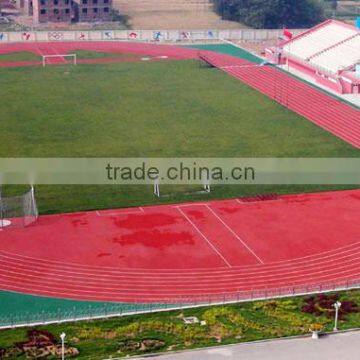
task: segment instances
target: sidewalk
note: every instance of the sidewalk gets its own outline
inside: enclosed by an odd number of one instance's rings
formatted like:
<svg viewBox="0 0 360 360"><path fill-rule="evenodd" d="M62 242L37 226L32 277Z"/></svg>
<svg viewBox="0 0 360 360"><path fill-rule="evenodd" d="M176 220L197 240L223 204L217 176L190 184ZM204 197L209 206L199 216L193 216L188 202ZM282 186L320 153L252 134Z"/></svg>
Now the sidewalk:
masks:
<svg viewBox="0 0 360 360"><path fill-rule="evenodd" d="M170 360L233 360L237 359L246 360L305 360L356 360L360 359L360 331L353 331L326 336L317 340L313 340L309 337L303 338L284 339L253 343L233 345L200 350L188 351L164 355L151 356L146 359ZM136 359L143 359L146 357L140 357Z"/></svg>

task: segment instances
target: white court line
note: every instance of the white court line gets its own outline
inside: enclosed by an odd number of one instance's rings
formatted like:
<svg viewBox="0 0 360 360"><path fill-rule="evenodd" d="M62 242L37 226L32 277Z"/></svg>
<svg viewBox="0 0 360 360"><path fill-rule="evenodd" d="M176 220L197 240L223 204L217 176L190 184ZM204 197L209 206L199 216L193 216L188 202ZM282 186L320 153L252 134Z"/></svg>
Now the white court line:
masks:
<svg viewBox="0 0 360 360"><path fill-rule="evenodd" d="M259 262L263 264L264 263L262 259L243 241L235 232L235 231L222 220L220 216L215 213L215 212L210 206L206 205L206 208L223 224L243 245Z"/></svg>
<svg viewBox="0 0 360 360"><path fill-rule="evenodd" d="M181 209L180 207L177 207L178 210L182 215L205 240L211 247L222 259L226 264L227 266L231 268L232 267L228 261L226 259L219 251L211 242L200 230L191 220Z"/></svg>
<svg viewBox="0 0 360 360"><path fill-rule="evenodd" d="M119 212L114 212L103 214L101 214L99 210L95 211L96 215L100 217L118 216L123 215L128 215L141 213L145 213L145 209L144 211L143 207L138 207L136 211L136 209L133 211L123 211L119 210ZM100 210L103 211L108 211L106 210Z"/></svg>

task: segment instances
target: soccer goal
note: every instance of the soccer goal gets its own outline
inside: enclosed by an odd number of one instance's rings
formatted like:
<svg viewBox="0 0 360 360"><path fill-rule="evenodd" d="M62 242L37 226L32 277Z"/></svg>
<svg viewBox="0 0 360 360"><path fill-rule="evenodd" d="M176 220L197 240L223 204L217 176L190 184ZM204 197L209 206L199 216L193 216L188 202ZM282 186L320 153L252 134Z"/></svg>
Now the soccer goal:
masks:
<svg viewBox="0 0 360 360"><path fill-rule="evenodd" d="M153 194L157 197L175 197L180 194L188 196L202 194L207 194L211 192L211 187L209 181L204 181L201 185L201 187L197 185L187 185L179 186L175 185L165 186L164 185L165 191L160 191L160 185L158 181L155 181L153 187Z"/></svg>
<svg viewBox="0 0 360 360"><path fill-rule="evenodd" d="M74 65L77 65L77 55L75 54L63 54L65 55L59 54L52 54L50 55L42 55L42 61L43 67L50 64L54 64L69 63L64 59L70 58L70 62Z"/></svg>
<svg viewBox="0 0 360 360"><path fill-rule="evenodd" d="M2 196L1 187L0 188L0 230L9 227L25 227L36 221L38 217L38 211L36 203L34 187L32 187L24 194L18 196L4 197Z"/></svg>

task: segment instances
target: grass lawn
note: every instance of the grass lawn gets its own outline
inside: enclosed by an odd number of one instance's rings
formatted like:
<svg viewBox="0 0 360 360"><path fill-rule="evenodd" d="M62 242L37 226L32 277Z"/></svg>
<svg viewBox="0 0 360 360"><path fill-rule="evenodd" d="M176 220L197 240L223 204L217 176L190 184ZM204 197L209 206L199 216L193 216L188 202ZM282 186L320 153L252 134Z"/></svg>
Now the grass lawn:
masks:
<svg viewBox="0 0 360 360"><path fill-rule="evenodd" d="M130 53L120 53L102 52L92 51L82 50L78 50L73 52L72 53L76 54L78 59L87 59L108 58L127 58L144 57L142 56Z"/></svg>
<svg viewBox="0 0 360 360"><path fill-rule="evenodd" d="M333 304L337 299L342 302L342 311L340 315L339 330L360 327L360 291L350 291L337 294L323 295L312 297L299 297L288 299L260 301L220 306L206 307L109 319L54 325L42 326L37 329L49 331L58 338L60 333L64 331L67 335L67 345L78 349L80 353L76 358L81 359L97 359L115 357L159 351L187 349L251 341L272 338L305 334L309 334L309 327L313 324L322 324L324 331L332 331L334 314ZM13 329L0 331L0 347L8 350L17 342L24 341L27 337L26 333L28 329ZM185 325L182 319L185 316L195 316L200 320L207 322L204 326L199 324ZM148 348L140 348L140 343L148 341ZM149 346L151 342L153 347Z"/></svg>
<svg viewBox="0 0 360 360"><path fill-rule="evenodd" d="M22 52L17 52L5 54L0 54L0 62L3 61L9 62L24 61L40 61L42 58L39 56L31 52L28 52L24 51Z"/></svg>
<svg viewBox="0 0 360 360"><path fill-rule="evenodd" d="M358 157L360 151L356 149L231 77L215 69L201 68L195 60L146 63L127 63L69 66L57 66L42 68L0 68L2 83L0 89L1 105L0 157L266 157ZM159 202L184 201L199 198L222 198L247 195L263 192L276 192L283 193L325 190L331 187L313 186L219 186L209 195L190 196L185 194L188 189L180 188L164 189L174 195L158 200L153 198L151 186L37 186L39 210L44 213L142 205ZM7 195L21 191L16 187L5 188Z"/></svg>

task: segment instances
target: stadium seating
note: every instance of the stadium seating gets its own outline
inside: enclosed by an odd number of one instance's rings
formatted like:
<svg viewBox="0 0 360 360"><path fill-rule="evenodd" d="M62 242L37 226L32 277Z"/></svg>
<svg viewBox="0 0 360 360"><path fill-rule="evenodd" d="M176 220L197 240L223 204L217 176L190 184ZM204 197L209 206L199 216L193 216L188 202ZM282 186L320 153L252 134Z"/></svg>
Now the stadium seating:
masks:
<svg viewBox="0 0 360 360"><path fill-rule="evenodd" d="M293 39L283 46L283 50L286 56L292 57L303 61L331 72L335 73L347 67L355 64L360 58L360 32L354 27L332 20L330 20Z"/></svg>
<svg viewBox="0 0 360 360"><path fill-rule="evenodd" d="M360 56L359 52L360 46L360 32L358 34L344 41L336 46L313 57L309 62L317 66L320 66L333 72L344 69L354 64L358 61L360 61Z"/></svg>

